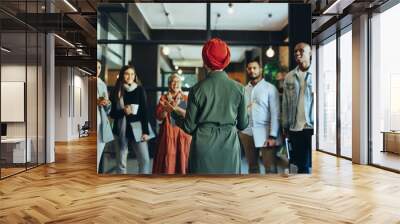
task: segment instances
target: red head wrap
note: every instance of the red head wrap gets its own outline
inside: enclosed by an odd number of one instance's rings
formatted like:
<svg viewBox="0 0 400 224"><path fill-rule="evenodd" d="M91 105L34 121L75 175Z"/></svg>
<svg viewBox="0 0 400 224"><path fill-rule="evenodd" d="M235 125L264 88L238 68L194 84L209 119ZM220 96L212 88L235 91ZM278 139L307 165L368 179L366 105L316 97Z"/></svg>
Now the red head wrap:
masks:
<svg viewBox="0 0 400 224"><path fill-rule="evenodd" d="M203 61L210 69L215 70L220 70L225 68L230 62L230 51L228 45L223 41L217 38L213 38L204 44L202 51L202 55Z"/></svg>

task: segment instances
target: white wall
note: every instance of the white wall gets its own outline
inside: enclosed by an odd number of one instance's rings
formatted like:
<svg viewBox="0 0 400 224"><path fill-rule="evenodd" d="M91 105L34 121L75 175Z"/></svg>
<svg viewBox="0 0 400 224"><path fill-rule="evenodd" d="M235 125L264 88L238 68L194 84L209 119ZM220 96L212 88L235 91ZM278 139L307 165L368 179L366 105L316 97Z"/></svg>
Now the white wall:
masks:
<svg viewBox="0 0 400 224"><path fill-rule="evenodd" d="M88 119L88 79L87 77L83 77L80 75L76 75L76 72L79 72L79 74L83 74L76 70L75 68L74 72L75 72L73 85L74 87L72 92L73 96L71 96L74 102L70 104L74 106L71 109L72 112L71 117L72 115L71 125L72 129L70 134L74 137L72 138L78 138L78 130L77 128L78 124L83 125Z"/></svg>
<svg viewBox="0 0 400 224"><path fill-rule="evenodd" d="M81 75L84 74L75 68L69 67L56 67L56 80L55 84L56 88L55 95L55 117L56 123L55 141L68 141L79 138L78 134L78 124L83 125L88 119L88 78Z"/></svg>
<svg viewBox="0 0 400 224"><path fill-rule="evenodd" d="M1 81L10 82L26 82L25 78L26 74L26 69L25 65L13 64L6 64L1 66ZM7 137L25 137L25 122L7 122ZM36 108L37 103L36 94L36 88L27 88L27 107ZM36 113L27 113L27 118L28 122L32 122L36 123L37 117ZM36 74L36 67L28 66L27 68L28 74ZM29 79L29 86L36 86L36 80ZM36 124L35 126L28 124L28 129L31 127L36 130ZM8 108L2 108L2 110L8 110ZM30 137L29 134L29 129L28 132L28 138ZM38 105L39 107L42 105ZM35 135L36 138L36 132Z"/></svg>
<svg viewBox="0 0 400 224"><path fill-rule="evenodd" d="M14 64L10 64L8 65L2 65L1 68L1 80L4 81L18 81L25 82L25 75L26 73L25 68L26 70L25 65ZM7 137L25 137L25 123L23 122L19 122L13 123L7 123ZM1 108L1 110L7 110L7 108Z"/></svg>
<svg viewBox="0 0 400 224"><path fill-rule="evenodd" d="M44 150L45 145L44 138L45 131L44 130L45 121L43 112L44 108L44 88L43 90L44 83L42 69L39 65L38 70L36 72L37 67L29 65L26 68L25 64L12 63L14 64L3 64L1 67L1 80L7 82L24 82L26 85L26 110L27 120L24 122L7 122L7 137L12 138L25 138L25 134L29 140L30 138L32 155L32 161L35 162L37 157L40 164L44 162ZM2 112L13 113L13 111L9 108L1 108ZM36 153L40 153L38 157ZM25 106L21 109L24 110ZM6 95L1 97L7 97Z"/></svg>
<svg viewBox="0 0 400 224"><path fill-rule="evenodd" d="M69 105L68 100L69 102L69 75L69 71L67 67L56 67L55 70L55 95L54 93L55 101L55 141L67 141L68 139L69 126L68 123L69 113L68 109Z"/></svg>

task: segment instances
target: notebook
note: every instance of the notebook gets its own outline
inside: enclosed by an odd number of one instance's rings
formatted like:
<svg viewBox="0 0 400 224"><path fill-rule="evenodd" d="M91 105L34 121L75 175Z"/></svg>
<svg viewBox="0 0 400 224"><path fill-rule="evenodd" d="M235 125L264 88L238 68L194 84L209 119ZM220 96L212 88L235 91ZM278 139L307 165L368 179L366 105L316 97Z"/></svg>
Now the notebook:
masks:
<svg viewBox="0 0 400 224"><path fill-rule="evenodd" d="M136 142L141 142L142 132L142 125L140 121L136 121L138 122L131 122L130 124L132 128L133 134ZM148 123L149 133L149 140L156 137L155 134L152 129L150 123Z"/></svg>

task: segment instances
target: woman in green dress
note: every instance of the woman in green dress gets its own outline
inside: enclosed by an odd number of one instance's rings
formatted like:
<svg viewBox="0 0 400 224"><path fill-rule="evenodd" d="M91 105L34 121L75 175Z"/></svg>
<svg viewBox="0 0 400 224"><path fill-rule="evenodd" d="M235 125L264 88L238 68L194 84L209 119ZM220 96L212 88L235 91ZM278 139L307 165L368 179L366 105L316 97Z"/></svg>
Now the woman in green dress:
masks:
<svg viewBox="0 0 400 224"><path fill-rule="evenodd" d="M166 105L167 109L171 111L177 125L192 136L192 140L189 157L189 173L194 174L240 174L240 145L237 131L245 129L248 124L248 118L245 99L245 88L235 81L228 78L228 76L223 69L230 63L230 52L226 43L219 39L215 38L210 40L203 46L202 55L204 65L207 71L206 78L198 83L190 89L187 108L185 117L180 116L172 105Z"/></svg>

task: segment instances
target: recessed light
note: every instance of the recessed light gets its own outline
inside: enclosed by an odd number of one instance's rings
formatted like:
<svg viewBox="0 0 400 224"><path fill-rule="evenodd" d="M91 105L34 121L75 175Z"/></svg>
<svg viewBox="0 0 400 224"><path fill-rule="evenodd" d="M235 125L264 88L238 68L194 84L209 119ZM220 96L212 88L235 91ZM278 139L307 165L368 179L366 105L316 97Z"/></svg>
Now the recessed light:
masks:
<svg viewBox="0 0 400 224"><path fill-rule="evenodd" d="M0 48L2 52L3 51L7 53L10 53L12 51L6 48L2 47Z"/></svg>
<svg viewBox="0 0 400 224"><path fill-rule="evenodd" d="M78 12L78 11L68 0L64 0L64 1L74 12Z"/></svg>
<svg viewBox="0 0 400 224"><path fill-rule="evenodd" d="M229 14L233 14L234 12L233 4L231 3L229 3L228 6L228 12Z"/></svg>
<svg viewBox="0 0 400 224"><path fill-rule="evenodd" d="M89 72L79 67L78 66L78 70L79 70L84 73L90 76L90 75L94 75Z"/></svg>
<svg viewBox="0 0 400 224"><path fill-rule="evenodd" d="M267 50L266 52L266 56L270 58L274 57L275 53L275 52L272 47L271 45Z"/></svg>
<svg viewBox="0 0 400 224"><path fill-rule="evenodd" d="M75 45L74 45L65 39L60 36L56 34L53 35L65 43L73 48L75 48Z"/></svg>
<svg viewBox="0 0 400 224"><path fill-rule="evenodd" d="M166 46L162 47L162 53L165 55L169 55L170 51L171 50L167 47Z"/></svg>

